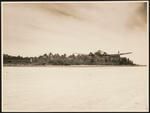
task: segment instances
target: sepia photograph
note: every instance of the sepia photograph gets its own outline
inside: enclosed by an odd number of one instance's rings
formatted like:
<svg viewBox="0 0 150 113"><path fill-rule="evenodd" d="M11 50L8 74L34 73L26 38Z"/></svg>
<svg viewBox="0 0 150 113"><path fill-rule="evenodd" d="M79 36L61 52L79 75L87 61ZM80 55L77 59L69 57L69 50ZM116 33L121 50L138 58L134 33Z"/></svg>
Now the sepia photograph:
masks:
<svg viewBox="0 0 150 113"><path fill-rule="evenodd" d="M148 112L149 110L149 38L149 1L65 1L57 1L53 2L39 1L25 2L2 2L1 7L1 43L2 53L1 51L2 69L1 75L2 81L2 111L5 112Z"/></svg>

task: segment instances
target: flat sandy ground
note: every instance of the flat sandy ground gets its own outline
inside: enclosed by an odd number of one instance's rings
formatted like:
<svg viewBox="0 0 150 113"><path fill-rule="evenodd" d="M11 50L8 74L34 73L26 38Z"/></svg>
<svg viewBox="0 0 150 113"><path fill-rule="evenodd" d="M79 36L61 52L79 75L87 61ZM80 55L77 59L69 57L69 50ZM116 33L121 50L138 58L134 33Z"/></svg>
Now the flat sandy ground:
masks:
<svg viewBox="0 0 150 113"><path fill-rule="evenodd" d="M21 112L26 111L26 112L31 111L92 111L101 111L99 112L106 111L148 111L148 79L148 71L147 67L70 67L63 67L4 67L3 70L2 82L3 86L2 87L3 93L2 97L3 105L3 111L17 111Z"/></svg>

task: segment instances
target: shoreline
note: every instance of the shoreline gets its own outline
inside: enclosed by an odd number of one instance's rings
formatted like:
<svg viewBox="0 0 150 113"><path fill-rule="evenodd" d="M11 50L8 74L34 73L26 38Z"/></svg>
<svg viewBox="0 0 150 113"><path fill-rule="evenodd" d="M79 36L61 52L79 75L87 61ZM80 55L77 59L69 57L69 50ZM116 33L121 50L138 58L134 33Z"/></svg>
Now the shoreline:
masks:
<svg viewBox="0 0 150 113"><path fill-rule="evenodd" d="M1 66L6 67L145 67L148 65L136 65L138 64L132 65L38 65L30 64L26 65L20 64L4 64Z"/></svg>

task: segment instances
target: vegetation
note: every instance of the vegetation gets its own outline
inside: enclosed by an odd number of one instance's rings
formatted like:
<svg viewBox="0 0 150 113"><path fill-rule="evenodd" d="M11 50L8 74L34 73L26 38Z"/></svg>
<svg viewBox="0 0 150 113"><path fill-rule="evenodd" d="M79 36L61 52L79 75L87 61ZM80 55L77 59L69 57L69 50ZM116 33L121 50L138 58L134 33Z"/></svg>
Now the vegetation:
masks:
<svg viewBox="0 0 150 113"><path fill-rule="evenodd" d="M29 57L15 56L11 56L7 54L3 54L4 64L26 64L43 65L133 65L133 62L127 58L125 57L121 58L119 54L116 54L112 55L105 53L107 52L103 52L100 50L94 53L90 52L89 54L72 54L68 56L65 54L62 55L49 53L50 54L46 54L36 57Z"/></svg>

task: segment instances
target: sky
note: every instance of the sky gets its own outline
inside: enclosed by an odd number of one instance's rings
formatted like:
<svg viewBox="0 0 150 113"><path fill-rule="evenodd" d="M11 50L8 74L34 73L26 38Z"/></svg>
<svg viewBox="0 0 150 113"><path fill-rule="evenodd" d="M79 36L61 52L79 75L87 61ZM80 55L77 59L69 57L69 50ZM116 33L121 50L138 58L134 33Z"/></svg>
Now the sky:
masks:
<svg viewBox="0 0 150 113"><path fill-rule="evenodd" d="M42 55L45 53L49 54L50 52L54 53L65 54L69 55L73 53L80 53L87 54L90 52L96 52L97 50L101 50L111 54L118 53L116 52L120 51L120 53L129 52L134 52L128 55L124 55L123 57L127 57L134 61L135 63L140 64L147 64L148 60L148 45L147 20L147 8L146 2L96 2L90 3L86 2L62 3L9 3L5 2L2 9L3 29L3 53L11 55L32 56L37 56Z"/></svg>

